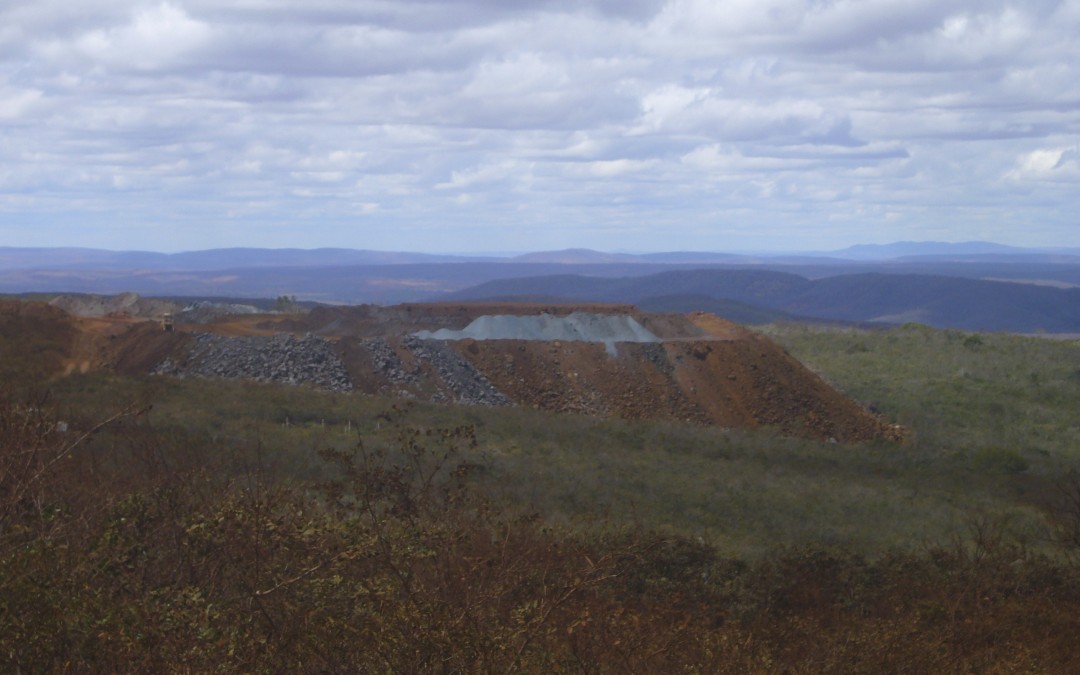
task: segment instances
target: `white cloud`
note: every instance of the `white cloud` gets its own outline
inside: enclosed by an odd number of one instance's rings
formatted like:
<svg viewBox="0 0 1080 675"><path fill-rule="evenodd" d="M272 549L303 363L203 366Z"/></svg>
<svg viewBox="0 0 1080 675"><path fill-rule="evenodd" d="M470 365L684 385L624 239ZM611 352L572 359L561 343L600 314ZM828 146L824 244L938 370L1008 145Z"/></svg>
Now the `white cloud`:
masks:
<svg viewBox="0 0 1080 675"><path fill-rule="evenodd" d="M637 132L664 132L696 135L730 141L743 141L769 139L778 143L815 141L824 144L852 145L859 143L850 136L850 124L845 114L831 111L813 100L781 98L765 102L725 94L722 89L703 88L689 89L677 86L667 86L644 97L642 123Z"/></svg>
<svg viewBox="0 0 1080 675"><path fill-rule="evenodd" d="M774 0L502 1L488 0L168 0L41 0L0 4L0 227L20 242L110 245L111 228L84 213L122 214L131 245L153 248L158 240L198 249L242 239L256 219L270 219L279 245L385 245L408 225L410 241L458 241L461 248L523 249L535 244L601 245L578 237L624 232L627 248L723 246L739 237L768 244L771 231L796 247L799 231L812 241L821 222L833 222L834 238L856 240L885 220L905 238L928 238L933 223L948 222L959 239L984 226L987 203L1004 222L1025 222L1014 238L1060 239L1080 206L1075 189L1080 122L1080 4L1074 0Z"/></svg>
<svg viewBox="0 0 1080 675"><path fill-rule="evenodd" d="M528 172L528 167L513 161L506 161L462 170L456 170L451 173L450 180L436 184L434 188L442 190L449 189L458 190L485 185L503 184L516 179L520 179L522 175Z"/></svg>
<svg viewBox="0 0 1080 675"><path fill-rule="evenodd" d="M33 113L42 99L43 93L39 90L0 86L0 120L14 120L26 118Z"/></svg>
<svg viewBox="0 0 1080 675"><path fill-rule="evenodd" d="M182 64L186 58L208 43L211 37L211 30L208 25L189 16L183 8L167 3L162 3L155 6L141 7L134 10L129 22L121 25L93 29L82 34L72 41L52 40L42 48L46 56L58 60L84 59L93 64L101 64L111 68L153 71Z"/></svg>
<svg viewBox="0 0 1080 675"><path fill-rule="evenodd" d="M1080 183L1080 145L1069 148L1056 148L1035 150L1027 153L1018 158L1014 169L1008 173L1007 177L1017 181L1058 181L1076 183Z"/></svg>
<svg viewBox="0 0 1080 675"><path fill-rule="evenodd" d="M682 163L697 170L708 172L715 176L723 176L729 178L737 178L755 172L793 171L806 168L812 161L804 158L747 157L733 147L724 147L718 144L714 144L694 149L681 158Z"/></svg>
<svg viewBox="0 0 1080 675"><path fill-rule="evenodd" d="M659 160L615 159L617 160L603 160L579 163L569 163L565 165L568 175L578 177L601 178L615 178L652 170L660 164Z"/></svg>

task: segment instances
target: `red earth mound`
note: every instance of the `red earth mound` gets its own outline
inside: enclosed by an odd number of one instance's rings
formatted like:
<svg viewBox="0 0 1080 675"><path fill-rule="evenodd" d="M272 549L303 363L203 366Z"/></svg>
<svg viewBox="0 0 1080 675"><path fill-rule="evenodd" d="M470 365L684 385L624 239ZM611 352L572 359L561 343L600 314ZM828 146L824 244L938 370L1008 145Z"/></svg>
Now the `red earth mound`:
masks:
<svg viewBox="0 0 1080 675"><path fill-rule="evenodd" d="M901 438L901 430L878 418L842 395L765 337L753 335L737 340L678 340L655 343L617 343L614 358L603 343L511 340L462 340L445 343L491 385L515 404L553 411L638 419L667 419L745 429L773 427L787 435L850 442L881 438ZM396 369L376 362L358 340L341 340L344 362L357 389L372 393L444 400L455 398L455 382L419 357L405 339L393 338L385 341L400 361Z"/></svg>
<svg viewBox="0 0 1080 675"><path fill-rule="evenodd" d="M450 400L460 397L457 369L417 357L417 345L401 335L405 327L412 331L442 327L460 329L479 316L497 314L523 316L541 313L562 317L574 312L631 315L663 341L656 343L616 342L614 356L602 342L461 339L444 343L483 379L514 403L553 411L628 418L672 419L735 428L773 427L788 435L850 442L882 437L900 439L904 433L843 396L767 338L711 314L651 315L625 305L465 305L335 309L316 316L308 326L326 332L354 326L360 334L342 336L338 347L355 386L370 393ZM384 338L373 349L372 336Z"/></svg>
<svg viewBox="0 0 1080 675"><path fill-rule="evenodd" d="M745 429L772 427L787 435L852 442L880 438L902 439L904 431L866 411L831 387L767 338L711 314L652 315L626 305L456 304L417 304L393 306L322 307L303 315L282 316L256 315L234 316L204 325L181 325L168 334L158 324L114 317L75 320L54 308L9 302L0 306L0 321L8 334L15 320L50 336L57 355L48 371L52 374L103 367L130 374L149 372L167 359L183 361L196 331L231 336L313 333L332 340L356 391L364 393L466 403L524 405L552 411L627 418L667 419ZM632 317L658 338L658 342L604 342L504 339L420 340L412 335L420 330L460 330L480 316L567 316L579 312Z"/></svg>

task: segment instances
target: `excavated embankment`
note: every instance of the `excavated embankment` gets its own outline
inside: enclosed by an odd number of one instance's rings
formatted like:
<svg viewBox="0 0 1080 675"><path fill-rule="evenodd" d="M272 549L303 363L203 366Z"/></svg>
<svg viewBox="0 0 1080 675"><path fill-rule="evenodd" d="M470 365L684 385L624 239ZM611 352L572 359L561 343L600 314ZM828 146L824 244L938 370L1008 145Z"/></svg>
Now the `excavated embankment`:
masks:
<svg viewBox="0 0 1080 675"><path fill-rule="evenodd" d="M345 363L359 391L435 400L482 401L455 395L454 378L416 355L419 346L432 351L440 341L471 366L465 379L478 381L510 402L553 411L630 418L672 419L735 428L775 427L786 434L826 440L855 441L882 437L901 438L902 430L876 417L846 398L768 339L712 315L670 316L586 313L579 308L559 315L480 315L465 323L466 316L456 316L459 327L420 332L408 337L344 338L339 343Z"/></svg>
<svg viewBox="0 0 1080 675"><path fill-rule="evenodd" d="M493 406L520 405L558 412L637 419L666 419L736 428L773 427L788 435L846 442L883 438L902 439L903 430L877 417L843 396L768 339L712 315L650 315L626 306L460 305L325 308L297 317L240 316L202 326L180 325L175 333L166 333L153 324L140 324L108 340L98 360L122 372L157 372L190 376L244 378L431 401Z"/></svg>
<svg viewBox="0 0 1080 675"><path fill-rule="evenodd" d="M734 341L696 340L615 344L616 354L612 356L604 343L580 341L484 340L463 339L441 343L471 366L466 381L477 380L510 402L552 411L634 419L667 419L737 428L775 427L785 434L827 440L856 441L882 437L898 438L902 432L850 401L765 338ZM359 391L424 399L484 403L447 393L455 379L417 357L418 347L434 348L438 341L413 338L344 341L344 360Z"/></svg>

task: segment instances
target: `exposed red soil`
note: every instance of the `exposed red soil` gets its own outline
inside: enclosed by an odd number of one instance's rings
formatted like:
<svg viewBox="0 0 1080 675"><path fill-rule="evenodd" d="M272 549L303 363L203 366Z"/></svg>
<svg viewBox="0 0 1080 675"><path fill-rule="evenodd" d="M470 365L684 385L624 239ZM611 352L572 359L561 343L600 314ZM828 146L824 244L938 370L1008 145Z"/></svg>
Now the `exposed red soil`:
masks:
<svg viewBox="0 0 1080 675"><path fill-rule="evenodd" d="M63 373L76 343L80 336L72 317L62 310L40 303L0 300L0 387L35 385L43 383Z"/></svg>
<svg viewBox="0 0 1080 675"><path fill-rule="evenodd" d="M102 354L106 367L122 374L132 375L148 373L165 360L182 358L194 334L180 330L165 333L157 322L143 322L130 328L127 332L104 347Z"/></svg>
<svg viewBox="0 0 1080 675"><path fill-rule="evenodd" d="M850 442L897 435L899 431L850 401L764 337L751 334L741 340L679 340L656 344L618 343L616 357L609 356L603 344L581 342L477 341L467 340L452 343L460 354L469 359L498 389L518 403L555 411L627 418L669 419L747 429L771 426L788 435Z"/></svg>
<svg viewBox="0 0 1080 675"><path fill-rule="evenodd" d="M31 376L37 383L44 383L55 377L104 369L112 369L125 373L145 373L162 360L179 351L191 337L182 332L165 333L157 321L123 315L76 317L58 307L36 302L0 301L0 341L4 346L0 361L11 366L23 366L23 372L15 373L6 378L28 384Z"/></svg>
<svg viewBox="0 0 1080 675"><path fill-rule="evenodd" d="M788 435L849 442L883 437L901 439L904 431L875 416L842 395L767 338L712 314L650 315L626 306L575 305L571 306L466 304L442 306L402 306L393 308L330 310L307 326L341 326L340 315L363 319L353 324L363 336L376 336L442 327L459 329L475 318L489 313L527 315L546 311L560 316L579 311L632 315L664 341L660 343L618 343L613 358L602 343L510 340L461 340L447 343L513 402L552 411L629 418L671 419L736 428L773 427ZM404 384L387 380L354 338L343 339L339 348L355 386L363 392L429 397L434 390L449 397L449 388L422 362L414 358L399 337L387 340L407 371L415 372L417 382ZM395 332L375 319L388 316Z"/></svg>
<svg viewBox="0 0 1080 675"><path fill-rule="evenodd" d="M685 317L686 320L714 339L744 339L754 335L751 331L735 323L706 312L696 312Z"/></svg>
<svg viewBox="0 0 1080 675"><path fill-rule="evenodd" d="M54 308L23 303L0 304L0 318L11 331L12 316L36 317L33 330L45 330L66 347L51 373L107 368L123 373L146 373L166 359L182 360L194 332L210 332L231 336L269 335L276 332L315 333L333 340L356 389L364 393L454 401L453 387L430 361L415 356L404 337L420 330L461 329L480 315L565 315L578 311L632 316L664 341L657 343L616 343L614 357L603 343L511 340L463 340L444 343L514 403L552 411L627 418L668 419L746 429L773 427L788 435L850 442L884 437L901 440L904 431L866 411L828 385L769 339L711 314L651 315L625 305L562 305L491 303L430 304L320 308L305 315L237 315L203 325L179 325L175 332L164 332L158 323L119 317L74 319ZM365 340L380 337L399 363L400 373L388 373L376 363Z"/></svg>

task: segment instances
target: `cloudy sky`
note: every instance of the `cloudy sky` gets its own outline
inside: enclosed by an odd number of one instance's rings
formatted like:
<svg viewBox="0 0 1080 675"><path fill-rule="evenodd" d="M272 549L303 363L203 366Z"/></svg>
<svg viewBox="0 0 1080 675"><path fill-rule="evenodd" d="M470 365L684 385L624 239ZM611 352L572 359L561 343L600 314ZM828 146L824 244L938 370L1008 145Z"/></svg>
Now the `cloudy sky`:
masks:
<svg viewBox="0 0 1080 675"><path fill-rule="evenodd" d="M580 247L608 250L817 250L901 240L988 240L1028 246L1080 245L1080 0L400 0L0 0L0 246L83 246L170 251L246 245L463 252L501 252Z"/></svg>

